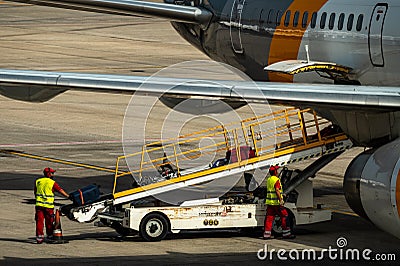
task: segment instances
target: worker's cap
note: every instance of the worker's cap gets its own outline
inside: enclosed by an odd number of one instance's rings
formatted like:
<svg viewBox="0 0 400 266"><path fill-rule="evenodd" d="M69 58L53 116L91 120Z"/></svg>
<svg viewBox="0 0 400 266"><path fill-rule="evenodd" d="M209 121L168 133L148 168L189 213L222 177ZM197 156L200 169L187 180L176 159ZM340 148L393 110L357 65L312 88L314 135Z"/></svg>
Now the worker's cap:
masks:
<svg viewBox="0 0 400 266"><path fill-rule="evenodd" d="M272 172L276 171L280 168L277 164L276 166L270 166L269 171L273 171Z"/></svg>
<svg viewBox="0 0 400 266"><path fill-rule="evenodd" d="M57 171L49 167L45 167L47 168L44 168L43 172L46 173L54 173Z"/></svg>

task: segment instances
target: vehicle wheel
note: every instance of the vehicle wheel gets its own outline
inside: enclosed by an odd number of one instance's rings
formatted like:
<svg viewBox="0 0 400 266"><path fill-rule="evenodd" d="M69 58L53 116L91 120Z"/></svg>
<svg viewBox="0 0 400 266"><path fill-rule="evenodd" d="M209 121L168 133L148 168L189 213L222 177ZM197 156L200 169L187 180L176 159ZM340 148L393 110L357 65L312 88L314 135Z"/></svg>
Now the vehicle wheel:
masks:
<svg viewBox="0 0 400 266"><path fill-rule="evenodd" d="M275 236L281 236L283 231L282 229L281 220L279 216L276 216L272 227L272 234ZM293 214L290 210L286 208L287 212L288 212L288 216L286 220L287 225L290 229L292 233L295 225L295 218Z"/></svg>
<svg viewBox="0 0 400 266"><path fill-rule="evenodd" d="M151 213L149 214L143 218L140 224L140 228L139 233L142 238L147 241L160 241L165 238L169 230L168 220L162 215L158 213Z"/></svg>

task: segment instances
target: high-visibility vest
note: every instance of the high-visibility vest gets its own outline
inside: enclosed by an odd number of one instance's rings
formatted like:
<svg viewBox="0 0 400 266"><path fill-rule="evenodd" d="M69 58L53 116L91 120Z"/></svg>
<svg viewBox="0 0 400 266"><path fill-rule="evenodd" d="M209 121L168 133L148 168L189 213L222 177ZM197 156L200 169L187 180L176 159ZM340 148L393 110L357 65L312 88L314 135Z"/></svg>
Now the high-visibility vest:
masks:
<svg viewBox="0 0 400 266"><path fill-rule="evenodd" d="M275 188L276 181L280 183L280 179L276 176L270 176L267 180L267 191L266 202L264 202L268 205L280 205L280 200L277 195ZM280 184L280 190L281 196L283 193L282 186Z"/></svg>
<svg viewBox="0 0 400 266"><path fill-rule="evenodd" d="M52 190L54 185L55 181L50 178L44 177L43 177L36 180L36 206L38 206L48 208L54 208L54 194Z"/></svg>

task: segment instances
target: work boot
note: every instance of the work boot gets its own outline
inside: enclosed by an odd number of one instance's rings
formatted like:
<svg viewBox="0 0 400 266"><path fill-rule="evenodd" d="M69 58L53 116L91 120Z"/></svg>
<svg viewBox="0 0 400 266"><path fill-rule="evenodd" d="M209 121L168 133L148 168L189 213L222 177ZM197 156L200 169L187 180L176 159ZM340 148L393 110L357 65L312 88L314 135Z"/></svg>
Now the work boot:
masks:
<svg viewBox="0 0 400 266"><path fill-rule="evenodd" d="M38 236L36 238L36 243L38 244L42 244L44 241L44 236L42 235Z"/></svg>
<svg viewBox="0 0 400 266"><path fill-rule="evenodd" d="M265 240L273 239L273 237L272 237L270 232L264 232L263 237L264 241Z"/></svg>

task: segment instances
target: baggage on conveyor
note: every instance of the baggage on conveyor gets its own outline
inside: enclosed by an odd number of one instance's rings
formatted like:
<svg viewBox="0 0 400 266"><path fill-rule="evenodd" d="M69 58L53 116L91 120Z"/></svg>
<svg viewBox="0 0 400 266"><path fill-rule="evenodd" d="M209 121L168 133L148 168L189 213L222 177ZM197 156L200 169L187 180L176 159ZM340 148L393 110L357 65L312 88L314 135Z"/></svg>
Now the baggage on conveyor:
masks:
<svg viewBox="0 0 400 266"><path fill-rule="evenodd" d="M70 194L74 206L81 206L83 205L92 203L96 201L100 198L100 190L98 185L92 184L77 190L71 193Z"/></svg>

